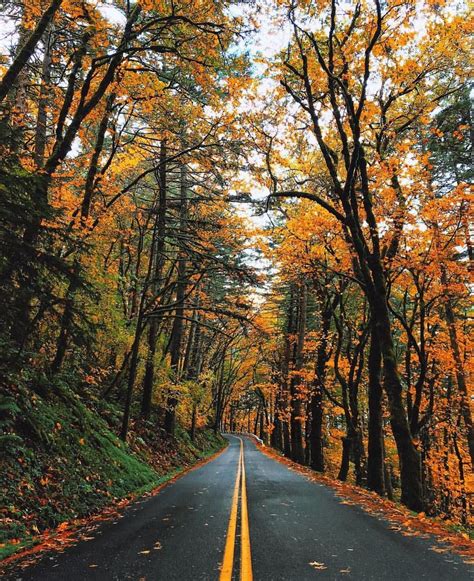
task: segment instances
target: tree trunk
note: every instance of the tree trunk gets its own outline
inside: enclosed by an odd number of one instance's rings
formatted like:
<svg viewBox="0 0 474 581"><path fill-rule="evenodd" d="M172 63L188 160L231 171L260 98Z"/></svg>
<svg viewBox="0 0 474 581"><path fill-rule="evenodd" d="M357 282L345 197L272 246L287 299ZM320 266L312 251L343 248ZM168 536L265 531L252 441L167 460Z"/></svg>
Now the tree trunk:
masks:
<svg viewBox="0 0 474 581"><path fill-rule="evenodd" d="M381 355L379 341L377 337L375 325L372 325L370 343L368 363L368 399L369 407L368 430L368 452L367 475L367 487L381 495L385 495L384 460L383 411L382 407L383 393L381 382Z"/></svg>
<svg viewBox="0 0 474 581"><path fill-rule="evenodd" d="M284 421L282 425L283 439L283 451L285 456L290 457L291 457L291 447L290 430L289 425L287 421Z"/></svg>
<svg viewBox="0 0 474 581"><path fill-rule="evenodd" d="M338 476L338 480L342 481L346 481L348 475L350 463L351 450L352 446L352 440L350 436L346 436L342 439L342 443L343 447L342 450L341 463L339 472Z"/></svg>
<svg viewBox="0 0 474 581"><path fill-rule="evenodd" d="M418 512L424 509L422 485L420 456L413 442L409 427L406 411L403 404L402 386L398 371L393 343L385 289L376 294L373 314L379 339L384 367L384 388L387 394L389 405L391 426L396 443L400 462L401 484L402 488L401 501L409 508Z"/></svg>
<svg viewBox="0 0 474 581"><path fill-rule="evenodd" d="M270 445L275 448L281 451L283 450L283 436L282 431L281 410L281 394L278 392L275 399L275 406L273 422L273 429L270 436Z"/></svg>
<svg viewBox="0 0 474 581"><path fill-rule="evenodd" d="M332 314L331 310L323 306L321 326L321 339L317 350L315 382L313 388L310 405L311 417L310 439L311 457L311 465L312 469L323 473L325 469L324 462L323 433L323 400L327 359L327 350L328 336Z"/></svg>
<svg viewBox="0 0 474 581"><path fill-rule="evenodd" d="M304 455L303 418L302 401L300 395L300 390L301 378L297 375L293 375L290 380L291 408L291 417L290 421L291 433L291 456L294 461L304 465ZM298 302L296 312L295 330L297 334L297 338L293 345L293 368L293 372L297 373L302 370L303 362L303 353L306 323L306 314L307 292L306 286L302 285L298 290Z"/></svg>
<svg viewBox="0 0 474 581"><path fill-rule="evenodd" d="M152 248L150 259L154 263L154 268L152 285L152 291L155 297L158 295L160 289L164 263L164 252L166 240L167 181L166 156L166 141L162 140L160 147L160 158L159 169L157 173L157 179L159 187L159 196L156 221L155 224ZM141 412L142 417L146 419L150 416L152 403L154 383L156 346L158 338L159 318L155 316L150 319L148 334L148 347L143 385Z"/></svg>
<svg viewBox="0 0 474 581"><path fill-rule="evenodd" d="M133 393L135 382L138 365L139 346L142 332L143 320L143 300L142 303L136 325L134 341L132 346L128 379L125 405L123 414L121 431L120 436L123 441L126 441L128 433L131 414L131 409Z"/></svg>
<svg viewBox="0 0 474 581"><path fill-rule="evenodd" d="M45 155L47 135L47 109L50 92L51 74L51 47L52 25L50 24L45 32L44 39L44 54L42 66L42 74L36 123L34 157L34 159L37 169L43 168Z"/></svg>
<svg viewBox="0 0 474 581"><path fill-rule="evenodd" d="M170 344L171 364L171 368L173 375L173 381L179 381L179 367L181 355L181 349L183 330L183 320L185 293L187 284L186 275L186 261L184 251L181 247L179 251L176 290L176 306L173 324ZM186 231L187 223L187 189L186 166L182 164L181 168L180 199L181 197L180 217L180 232L184 235ZM178 397L174 394L170 394L167 399L167 403L165 417L165 429L168 434L174 434L176 421L176 407L178 403Z"/></svg>
<svg viewBox="0 0 474 581"><path fill-rule="evenodd" d="M195 403L193 405L192 412L191 425L190 434L191 442L195 440L196 427L197 411L197 404Z"/></svg>

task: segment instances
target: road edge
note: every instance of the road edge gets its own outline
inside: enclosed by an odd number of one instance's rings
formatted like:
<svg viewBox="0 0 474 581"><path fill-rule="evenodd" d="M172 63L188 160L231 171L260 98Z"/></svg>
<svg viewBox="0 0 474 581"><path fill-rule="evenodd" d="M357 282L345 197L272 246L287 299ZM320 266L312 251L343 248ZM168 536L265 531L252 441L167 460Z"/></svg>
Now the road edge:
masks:
<svg viewBox="0 0 474 581"><path fill-rule="evenodd" d="M405 536L417 536L421 538L433 539L442 546L429 548L435 552L446 552L450 551L462 557L466 565L474 565L474 542L470 540L467 534L454 532L438 519L427 516L423 513L415 514L401 505L380 496L373 492L357 486L331 479L327 476L317 473L309 467L301 465L284 456L273 448L261 443L254 439L256 447L268 457L316 483L324 485L333 490L340 499L346 504L357 506L373 517L384 520L390 524L390 528Z"/></svg>

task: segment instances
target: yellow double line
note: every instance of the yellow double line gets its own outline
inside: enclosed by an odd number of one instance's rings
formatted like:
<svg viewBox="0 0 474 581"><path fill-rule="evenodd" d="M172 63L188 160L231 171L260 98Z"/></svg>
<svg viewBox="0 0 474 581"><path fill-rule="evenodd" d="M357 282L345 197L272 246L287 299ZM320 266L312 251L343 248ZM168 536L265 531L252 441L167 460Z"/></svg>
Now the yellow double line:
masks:
<svg viewBox="0 0 474 581"><path fill-rule="evenodd" d="M231 581L233 570L235 541L236 535L239 492L239 483L240 487L241 510L240 514L241 518L241 547L240 570L240 581L252 581L253 577L252 570L250 542L247 500L245 467L243 445L242 439L239 438L240 442L240 454L238 467L234 490L231 510L228 528L223 561L219 581Z"/></svg>

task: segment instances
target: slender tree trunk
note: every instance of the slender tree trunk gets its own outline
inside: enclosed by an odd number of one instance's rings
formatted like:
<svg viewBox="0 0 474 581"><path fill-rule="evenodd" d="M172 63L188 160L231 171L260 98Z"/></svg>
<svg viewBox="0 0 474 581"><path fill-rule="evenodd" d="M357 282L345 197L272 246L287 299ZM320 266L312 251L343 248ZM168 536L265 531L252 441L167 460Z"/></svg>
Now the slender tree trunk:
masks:
<svg viewBox="0 0 474 581"><path fill-rule="evenodd" d="M281 451L283 450L283 441L282 426L282 422L280 418L281 414L281 396L280 391L276 394L275 402L275 406L273 422L273 429L271 433L270 439L270 443L272 447L277 449Z"/></svg>
<svg viewBox="0 0 474 581"><path fill-rule="evenodd" d="M65 304L60 323L60 332L57 340L55 356L51 365L51 371L54 375L60 370L66 354L74 316L74 296L77 289L77 284L75 280L70 282L70 283L66 292ZM74 268L76 276L78 273L78 265Z"/></svg>
<svg viewBox="0 0 474 581"><path fill-rule="evenodd" d="M138 365L139 346L142 332L143 320L143 304L137 320L134 341L132 346L128 379L125 405L123 414L122 425L120 436L123 441L126 441L128 433L131 414L131 410L132 400Z"/></svg>
<svg viewBox="0 0 474 581"><path fill-rule="evenodd" d="M310 405L311 413L310 447L311 449L311 467L318 472L324 472L325 468L324 461L323 432L323 401L326 372L328 335L330 327L332 312L322 304L321 339L317 349L315 382L313 388Z"/></svg>
<svg viewBox="0 0 474 581"><path fill-rule="evenodd" d="M266 442L265 422L265 415L263 409L260 418L259 431L259 435L260 439L264 442Z"/></svg>
<svg viewBox="0 0 474 581"><path fill-rule="evenodd" d="M348 435L342 438L342 450L341 463L337 479L341 481L346 481L349 472L351 451L352 447L352 438Z"/></svg>
<svg viewBox="0 0 474 581"><path fill-rule="evenodd" d="M301 379L298 375L293 375L290 381L291 407L291 418L290 422L291 430L291 445L292 459L300 464L304 464L303 409L300 391ZM298 290L298 298L296 324L297 339L293 346L293 372L297 373L302 370L303 362L303 353L306 323L306 318L307 290L304 284Z"/></svg>
<svg viewBox="0 0 474 581"><path fill-rule="evenodd" d="M164 252L166 241L166 225L167 193L166 142L164 139L160 145L160 162L157 174L157 179L159 187L159 196L157 212L157 216L155 224L152 248L152 252L150 258L154 265L154 269L152 287L152 291L156 298L160 288L164 264ZM152 403L154 383L155 367L155 356L158 337L159 319L156 315L150 319L147 339L148 347L143 384L141 411L142 417L146 419L150 417Z"/></svg>
<svg viewBox="0 0 474 581"><path fill-rule="evenodd" d="M141 415L143 419L147 419L150 417L152 404L154 383L155 361L157 338L158 323L153 317L149 324L147 339L147 344L148 348L145 366L145 372L143 380L143 386L141 408Z"/></svg>
<svg viewBox="0 0 474 581"><path fill-rule="evenodd" d="M193 402L191 422L190 437L193 442L195 439L196 428L197 408L197 404Z"/></svg>
<svg viewBox="0 0 474 581"><path fill-rule="evenodd" d="M368 437L367 485L369 489L374 491L381 495L385 495L384 461L383 422L383 410L382 406L383 398L383 392L381 382L381 355L379 341L377 337L375 325L372 326L369 351L368 366L368 398L369 402Z"/></svg>
<svg viewBox="0 0 474 581"><path fill-rule="evenodd" d="M44 39L44 55L43 57L40 93L38 101L38 107L36 123L34 158L35 164L38 169L42 168L44 164L47 136L47 121L48 119L47 110L50 92L51 74L51 54L52 26L50 24L45 32Z"/></svg>
<svg viewBox="0 0 474 581"><path fill-rule="evenodd" d="M285 456L290 457L291 457L291 447L290 428L288 422L285 420L282 425L283 445L283 451Z"/></svg>
<svg viewBox="0 0 474 581"><path fill-rule="evenodd" d="M183 330L183 321L185 293L187 284L186 275L186 261L184 250L180 247L177 272L176 297L177 308L176 306L172 330L170 346L171 362L171 368L173 375L173 381L178 381L180 372L179 367L181 355L181 349ZM180 214L180 232L183 237L186 233L187 221L187 184L186 167L183 163L181 167L180 199L181 203ZM174 394L170 394L167 399L167 404L165 416L165 429L168 434L174 434L176 421L176 407L178 403L178 397Z"/></svg>

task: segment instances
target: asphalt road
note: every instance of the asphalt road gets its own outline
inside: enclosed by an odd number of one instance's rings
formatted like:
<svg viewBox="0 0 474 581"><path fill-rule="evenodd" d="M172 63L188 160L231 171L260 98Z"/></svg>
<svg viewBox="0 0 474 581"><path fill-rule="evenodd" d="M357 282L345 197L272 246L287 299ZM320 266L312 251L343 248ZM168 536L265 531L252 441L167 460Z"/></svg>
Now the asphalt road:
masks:
<svg viewBox="0 0 474 581"><path fill-rule="evenodd" d="M226 451L211 462L189 473L163 489L155 496L129 506L121 519L101 525L91 540L81 542L59 554L47 554L40 563L10 576L25 581L79 581L98 580L171 581L220 580L263 581L278 580L301 581L309 579L342 580L406 581L423 579L449 581L474 579L473 571L453 554L432 552L434 541L413 537L406 537L389 528L389 524L365 513L356 506L344 504L325 486L310 481L261 453L251 440L228 436L230 444Z"/></svg>

